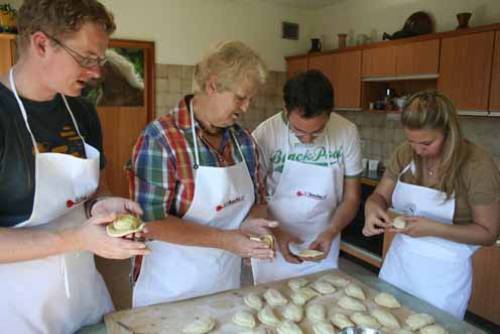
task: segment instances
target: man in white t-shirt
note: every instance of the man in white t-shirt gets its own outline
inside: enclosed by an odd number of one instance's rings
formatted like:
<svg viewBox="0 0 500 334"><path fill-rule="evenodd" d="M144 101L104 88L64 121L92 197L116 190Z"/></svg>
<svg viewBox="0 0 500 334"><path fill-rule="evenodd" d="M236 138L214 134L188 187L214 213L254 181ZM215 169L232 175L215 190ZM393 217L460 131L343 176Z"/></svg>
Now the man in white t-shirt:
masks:
<svg viewBox="0 0 500 334"><path fill-rule="evenodd" d="M355 125L339 115L332 112L334 105L334 96L333 89L328 79L318 70L310 70L295 76L288 80L284 88L284 110L263 122L256 129L253 134L262 152L262 164L265 169L269 199L268 208L273 218L281 223L275 234L279 250L275 262L252 260L252 266L255 284L263 283L312 273L337 267L340 241L340 232L352 221L358 210L360 198L360 184L359 177L362 172L359 136ZM317 250L321 254L311 258L298 255L306 249Z"/></svg>

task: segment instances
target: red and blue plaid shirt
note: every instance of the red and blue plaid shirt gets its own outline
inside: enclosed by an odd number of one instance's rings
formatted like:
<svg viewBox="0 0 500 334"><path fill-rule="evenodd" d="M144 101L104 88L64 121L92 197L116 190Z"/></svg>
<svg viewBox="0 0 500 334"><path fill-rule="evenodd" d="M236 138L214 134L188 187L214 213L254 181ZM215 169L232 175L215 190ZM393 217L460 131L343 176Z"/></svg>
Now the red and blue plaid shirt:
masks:
<svg viewBox="0 0 500 334"><path fill-rule="evenodd" d="M138 139L133 151L132 156L129 184L132 196L141 206L144 212L143 220L147 221L163 219L168 215L180 217L184 216L192 203L196 186L194 182L195 172L193 165L195 160L191 118L188 108L191 96L186 96L172 111L149 124ZM200 166L224 167L229 166L241 161L241 156L231 134L233 133L240 146L254 184L256 202L262 204L265 200L265 190L259 163L258 152L252 136L238 124L225 129L220 149L216 149L204 138L203 130L195 119L195 127L198 146Z"/></svg>

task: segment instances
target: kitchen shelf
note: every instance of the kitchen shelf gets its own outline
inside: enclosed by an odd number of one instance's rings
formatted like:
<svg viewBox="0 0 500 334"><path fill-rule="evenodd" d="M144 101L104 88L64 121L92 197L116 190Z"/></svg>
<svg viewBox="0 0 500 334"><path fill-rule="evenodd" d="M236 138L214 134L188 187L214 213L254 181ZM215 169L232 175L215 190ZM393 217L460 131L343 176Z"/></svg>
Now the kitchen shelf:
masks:
<svg viewBox="0 0 500 334"><path fill-rule="evenodd" d="M431 80L439 78L439 74L437 73L433 73L429 74L420 74L416 75L400 76L394 76L372 77L362 77L361 81L366 82L379 82L398 81L419 80Z"/></svg>

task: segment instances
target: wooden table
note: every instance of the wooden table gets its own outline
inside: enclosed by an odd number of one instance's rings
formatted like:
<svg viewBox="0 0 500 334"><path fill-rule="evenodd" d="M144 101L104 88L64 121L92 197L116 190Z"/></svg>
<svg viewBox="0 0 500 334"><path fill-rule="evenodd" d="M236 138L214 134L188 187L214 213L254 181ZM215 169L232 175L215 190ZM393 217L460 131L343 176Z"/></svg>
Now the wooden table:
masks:
<svg viewBox="0 0 500 334"><path fill-rule="evenodd" d="M112 334L151 333L181 333L181 329L197 317L207 315L213 317L217 320L217 327L212 333L218 333L222 334L243 332L241 328L231 323L231 319L236 310L248 309L243 302L243 296L250 292L262 293L269 287L277 288L289 299L291 291L285 283L289 280L249 287L177 302L167 303L141 308L116 312L104 317L108 333ZM380 291L392 293L404 307L393 312L398 318L402 324L409 314L417 312L424 312L433 315L437 323L446 328L452 334L465 333L485 333L480 330L462 321L456 319L446 313L395 288L373 276L363 275L332 270L312 275L304 276L311 282L326 274L334 274L343 276L360 285L364 290L369 300L364 303L370 309L377 307L372 298ZM347 314L350 312L340 308L335 302L345 293L340 289L334 294L317 297L309 303L321 303L326 306L329 312L339 312ZM308 320L303 320L300 324L305 333L312 333ZM279 316L280 310L274 312Z"/></svg>

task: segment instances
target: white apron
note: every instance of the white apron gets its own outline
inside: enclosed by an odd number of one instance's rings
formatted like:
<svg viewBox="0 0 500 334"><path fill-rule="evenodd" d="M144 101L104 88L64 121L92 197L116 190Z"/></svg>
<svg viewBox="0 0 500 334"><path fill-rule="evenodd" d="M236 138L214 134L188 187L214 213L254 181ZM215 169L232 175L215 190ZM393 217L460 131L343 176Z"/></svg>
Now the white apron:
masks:
<svg viewBox="0 0 500 334"><path fill-rule="evenodd" d="M459 243L436 237L423 237L417 238L397 233L385 258L379 277L405 291L453 315L459 319L463 319L471 295L472 277L472 271L471 256L480 246ZM393 208L408 215L422 216L446 224L452 224L455 207L455 198L446 199L445 194L435 189L406 183L398 179L392 198ZM403 170L399 177L410 168L414 169L413 162Z"/></svg>
<svg viewBox="0 0 500 334"><path fill-rule="evenodd" d="M154 241L147 243L152 252L143 259L140 273L133 292L133 307L137 307L183 299L209 294L240 287L241 258L233 253L221 249L205 247L179 245L161 241ZM194 126L193 108L190 104L191 118L195 157L195 191L193 200L187 212L182 218L189 221L225 230L238 229L254 204L255 199L253 183L240 147L235 137L232 137L236 144L243 161L228 167L219 167L199 166L198 148Z"/></svg>
<svg viewBox="0 0 500 334"><path fill-rule="evenodd" d="M340 161L336 164L330 164L329 159L327 167L301 163L287 159L290 145L290 129L287 140L286 158L281 176L275 191L268 204L269 211L274 220L280 222L280 227L294 234L305 242L301 246L306 248L324 231L329 227L333 213L342 199L343 194L344 164ZM321 271L337 268L340 243L340 232L333 240L330 250L326 258L320 262L305 261L299 264L288 263L278 250L274 261L256 259L252 259L252 268L255 285L283 279L310 274ZM325 130L326 151L330 151L327 132Z"/></svg>
<svg viewBox="0 0 500 334"><path fill-rule="evenodd" d="M20 262L0 264L0 327L13 334L40 333L54 334L63 333L72 333L81 327L101 321L104 314L113 310L111 299L102 278L95 268L93 254L86 252L73 252ZM86 220L83 204L97 189L99 181L99 152L85 143L86 159L58 153L40 153L28 123L26 110L17 92L11 69L10 74L10 84L22 113L28 131L33 142L35 153L35 191L32 215L28 220L15 226L16 228L27 227L36 229L59 230L78 226ZM81 137L77 124L65 98L61 95L71 117L77 133Z"/></svg>

